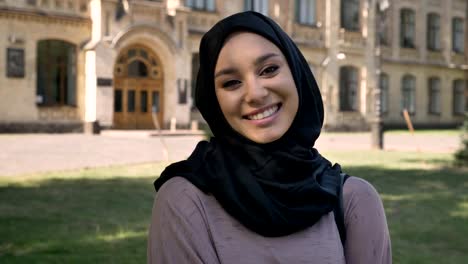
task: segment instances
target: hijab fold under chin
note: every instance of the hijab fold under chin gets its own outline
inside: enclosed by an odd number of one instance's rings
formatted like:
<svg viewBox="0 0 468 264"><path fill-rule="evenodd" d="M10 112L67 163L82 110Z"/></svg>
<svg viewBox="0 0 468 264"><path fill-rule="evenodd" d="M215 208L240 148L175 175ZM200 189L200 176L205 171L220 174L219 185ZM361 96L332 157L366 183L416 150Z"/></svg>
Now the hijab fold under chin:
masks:
<svg viewBox="0 0 468 264"><path fill-rule="evenodd" d="M252 231L264 236L283 236L302 230L313 225L324 215L332 211L337 201L338 189L341 170L339 165L332 166L330 162L323 158L313 146L320 133L323 121L323 105L318 87L306 61L295 44L274 21L256 12L249 11L233 15L220 21L203 36L200 46L200 65L195 92L196 105L215 136L209 141L201 141L188 159L168 166L154 184L157 191L169 178L180 176L185 178L205 193L213 195L227 212ZM282 51L286 58L298 90L299 100L298 112L291 126L284 136L274 142L266 144L258 144L240 135L229 126L223 115L216 99L214 83L214 72L217 59L224 42L229 35L241 31L247 31L261 35L273 43Z"/></svg>

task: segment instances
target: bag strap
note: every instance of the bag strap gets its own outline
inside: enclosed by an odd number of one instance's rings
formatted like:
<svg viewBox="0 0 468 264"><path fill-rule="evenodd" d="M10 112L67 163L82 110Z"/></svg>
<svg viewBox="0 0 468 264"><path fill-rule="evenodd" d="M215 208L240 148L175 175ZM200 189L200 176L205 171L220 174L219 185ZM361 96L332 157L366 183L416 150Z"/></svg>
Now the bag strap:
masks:
<svg viewBox="0 0 468 264"><path fill-rule="evenodd" d="M335 206L334 211L333 209L335 221L339 232L341 242L343 246L344 247L346 239L346 232L344 215L343 194L343 187L346 180L350 177L349 175L345 173L341 173L340 176L340 180L338 202L337 206Z"/></svg>

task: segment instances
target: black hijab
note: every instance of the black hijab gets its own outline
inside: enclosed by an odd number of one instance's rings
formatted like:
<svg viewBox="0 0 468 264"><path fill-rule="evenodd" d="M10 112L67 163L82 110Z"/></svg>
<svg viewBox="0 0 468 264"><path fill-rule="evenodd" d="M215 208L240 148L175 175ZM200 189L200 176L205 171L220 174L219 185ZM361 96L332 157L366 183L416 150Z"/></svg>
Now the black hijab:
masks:
<svg viewBox="0 0 468 264"><path fill-rule="evenodd" d="M330 162L323 158L313 146L320 133L323 121L323 105L318 87L307 63L300 51L287 34L271 19L255 12L249 11L230 16L220 21L202 37L200 47L200 67L196 84L195 97L196 105L215 136L209 141L201 141L188 159L168 166L154 184L157 191L169 178L180 176L185 178L205 193L213 195L226 211L246 227L263 236L284 236L305 229L318 221L321 216L331 211L337 203L341 168L337 165L331 166ZM217 59L227 37L231 34L240 31L245 31L255 33L269 40L281 50L287 60L297 88L299 97L299 108L291 127L280 139L268 144L258 144L242 136L230 127L223 115L215 95L214 72Z"/></svg>

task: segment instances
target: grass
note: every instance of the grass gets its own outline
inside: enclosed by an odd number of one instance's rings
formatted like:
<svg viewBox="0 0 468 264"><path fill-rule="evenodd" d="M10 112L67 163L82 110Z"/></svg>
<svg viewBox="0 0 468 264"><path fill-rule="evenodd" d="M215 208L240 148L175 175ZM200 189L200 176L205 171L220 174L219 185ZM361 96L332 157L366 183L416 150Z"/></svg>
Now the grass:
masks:
<svg viewBox="0 0 468 264"><path fill-rule="evenodd" d="M0 178L0 263L146 263L146 235L154 194L152 183L163 168L165 164L143 164L136 165L30 175ZM394 263L465 263L468 258L466 247L468 240L468 174L466 170L452 169L450 165L452 161L451 154L364 151L360 152L324 152L324 156L335 162L339 162L348 173L365 178L375 186L383 198L392 239Z"/></svg>

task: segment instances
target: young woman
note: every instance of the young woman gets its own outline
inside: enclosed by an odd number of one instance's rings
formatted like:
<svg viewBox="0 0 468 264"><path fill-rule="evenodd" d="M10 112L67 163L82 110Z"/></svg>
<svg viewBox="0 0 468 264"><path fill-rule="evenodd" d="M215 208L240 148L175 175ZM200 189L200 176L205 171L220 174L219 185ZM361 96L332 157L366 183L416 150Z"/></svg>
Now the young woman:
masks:
<svg viewBox="0 0 468 264"><path fill-rule="evenodd" d="M254 12L244 12L223 19L204 35L200 47L200 69L198 74L195 98L196 104L214 134L209 142L201 141L188 159L168 166L154 185L158 192L154 204L148 243L148 263L256 263L335 263L364 264L391 263L391 245L384 210L378 194L368 182L356 177L350 177L341 189L342 172L338 164L333 165L312 147L320 133L323 121L323 106L319 90L307 63L298 48L282 29L269 18ZM346 240L342 239L333 210L340 205L341 190Z"/></svg>

